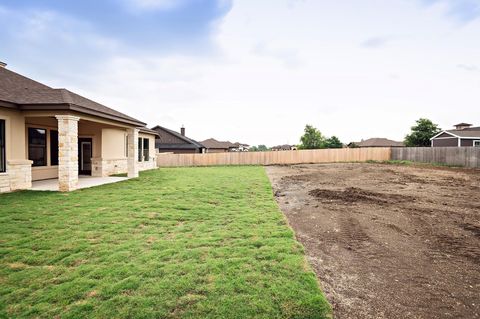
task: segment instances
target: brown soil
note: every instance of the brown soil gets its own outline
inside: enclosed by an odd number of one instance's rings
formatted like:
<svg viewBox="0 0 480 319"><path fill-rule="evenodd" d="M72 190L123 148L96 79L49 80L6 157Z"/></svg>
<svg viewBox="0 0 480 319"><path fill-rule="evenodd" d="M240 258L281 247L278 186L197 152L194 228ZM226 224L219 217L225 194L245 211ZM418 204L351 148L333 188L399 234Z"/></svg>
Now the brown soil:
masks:
<svg viewBox="0 0 480 319"><path fill-rule="evenodd" d="M307 256L319 278L325 292L334 309L335 318L480 318L480 171L472 170L368 164L326 164L319 165L270 166L266 168L271 181L279 204L306 250Z"/></svg>

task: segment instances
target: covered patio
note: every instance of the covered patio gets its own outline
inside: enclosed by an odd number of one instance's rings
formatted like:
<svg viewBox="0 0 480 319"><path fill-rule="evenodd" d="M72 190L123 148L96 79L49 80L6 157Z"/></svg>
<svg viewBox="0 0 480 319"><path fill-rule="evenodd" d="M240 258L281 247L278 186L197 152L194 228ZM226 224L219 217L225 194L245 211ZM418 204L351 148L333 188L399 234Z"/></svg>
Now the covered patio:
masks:
<svg viewBox="0 0 480 319"><path fill-rule="evenodd" d="M128 172L128 177L138 177L138 165L136 157L137 153L139 130L120 123L116 123L103 119L99 119L86 115L77 116L66 114L55 114L51 112L36 112L30 111L25 115L26 131L28 138L28 153L29 159L33 160L32 169L32 190L69 191L82 188L96 186L123 180L117 177L110 178L109 175Z"/></svg>
<svg viewBox="0 0 480 319"><path fill-rule="evenodd" d="M32 188L32 182L46 180L51 181L35 183L33 187L57 182L59 191L64 192L75 190L91 183L98 184L93 180L80 180L79 176L104 177L126 173L129 178L138 177L139 170L156 169L155 152L155 138L159 133L147 128L145 123L122 113L65 89L55 89L0 67L0 193ZM58 189L48 185L48 189Z"/></svg>
<svg viewBox="0 0 480 319"><path fill-rule="evenodd" d="M97 177L80 175L78 179L78 185L77 189L87 188L124 181L130 179L127 177ZM59 191L59 183L58 179L49 179L43 180L33 181L31 190L38 191Z"/></svg>

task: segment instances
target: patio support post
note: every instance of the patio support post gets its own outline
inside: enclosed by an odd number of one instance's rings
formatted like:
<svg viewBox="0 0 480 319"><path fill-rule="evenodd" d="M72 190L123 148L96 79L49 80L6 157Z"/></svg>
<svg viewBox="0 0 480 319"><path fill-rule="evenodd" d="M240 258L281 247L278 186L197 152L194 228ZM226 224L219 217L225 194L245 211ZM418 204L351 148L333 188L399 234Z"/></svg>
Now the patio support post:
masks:
<svg viewBox="0 0 480 319"><path fill-rule="evenodd" d="M135 128L127 129L128 152L127 157L128 174L126 175L130 178L135 178L139 176L137 159L138 153L138 138L139 130Z"/></svg>
<svg viewBox="0 0 480 319"><path fill-rule="evenodd" d="M58 169L59 191L64 192L72 191L78 188L78 122L80 118L76 116L66 115L56 115L58 123L58 132L59 162Z"/></svg>

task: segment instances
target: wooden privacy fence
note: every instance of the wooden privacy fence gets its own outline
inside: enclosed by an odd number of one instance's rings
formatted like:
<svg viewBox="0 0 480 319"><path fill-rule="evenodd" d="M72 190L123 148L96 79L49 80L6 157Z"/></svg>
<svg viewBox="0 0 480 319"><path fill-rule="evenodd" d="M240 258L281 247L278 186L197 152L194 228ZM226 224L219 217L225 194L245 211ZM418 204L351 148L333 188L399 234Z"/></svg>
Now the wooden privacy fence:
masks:
<svg viewBox="0 0 480 319"><path fill-rule="evenodd" d="M420 148L412 147L407 147L403 148L392 148L392 160L404 160L429 163L441 163L449 165L463 166L467 167L478 168L480 167L480 148L474 147L418 147Z"/></svg>
<svg viewBox="0 0 480 319"><path fill-rule="evenodd" d="M342 149L330 149L308 150L259 152L239 152L217 153L195 154L184 154L158 153L156 158L158 167L193 166L237 165L263 165L286 164L326 163L337 162L360 162L370 160L375 160L379 161L390 160L391 156L391 148L344 148Z"/></svg>

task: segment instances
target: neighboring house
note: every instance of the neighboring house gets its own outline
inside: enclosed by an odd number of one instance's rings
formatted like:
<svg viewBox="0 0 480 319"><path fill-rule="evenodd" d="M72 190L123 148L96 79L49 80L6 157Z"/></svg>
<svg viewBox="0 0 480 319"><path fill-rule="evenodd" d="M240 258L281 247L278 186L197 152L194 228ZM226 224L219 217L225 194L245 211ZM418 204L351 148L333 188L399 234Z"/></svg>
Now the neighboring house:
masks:
<svg viewBox="0 0 480 319"><path fill-rule="evenodd" d="M236 142L234 144L233 142L234 148L230 151L241 152L248 152L250 147L250 145L242 143Z"/></svg>
<svg viewBox="0 0 480 319"><path fill-rule="evenodd" d="M434 147L480 147L480 127L472 127L472 124L462 123L455 125L455 129L443 131L431 138L431 146Z"/></svg>
<svg viewBox="0 0 480 319"><path fill-rule="evenodd" d="M145 123L74 93L65 89L55 89L30 79L5 68L6 64L1 64L0 69L0 192L31 188L32 181L59 178L59 191L70 191L77 188L79 174L95 176L106 176L119 173L128 173L128 177L137 177L139 170L156 168L155 151L155 137L157 133L145 127Z"/></svg>
<svg viewBox="0 0 480 319"><path fill-rule="evenodd" d="M405 146L403 142L400 142L391 140L384 138L369 138L371 139L363 140L360 142L352 142L347 145L349 148L356 147L364 148L367 147L403 147Z"/></svg>
<svg viewBox="0 0 480 319"><path fill-rule="evenodd" d="M208 153L215 153L230 152L235 150L236 149L236 145L228 141L218 141L212 138L199 142L205 146L207 154Z"/></svg>
<svg viewBox="0 0 480 319"><path fill-rule="evenodd" d="M276 151L293 150L297 150L297 146L293 145L283 144L285 145L279 145L272 147L271 148L272 151Z"/></svg>
<svg viewBox="0 0 480 319"><path fill-rule="evenodd" d="M182 127L180 133L174 131L158 125L152 128L158 135L155 142L155 148L159 150L160 153L171 152L176 154L197 153L205 153L205 146L198 142L185 136L185 129L186 128Z"/></svg>

